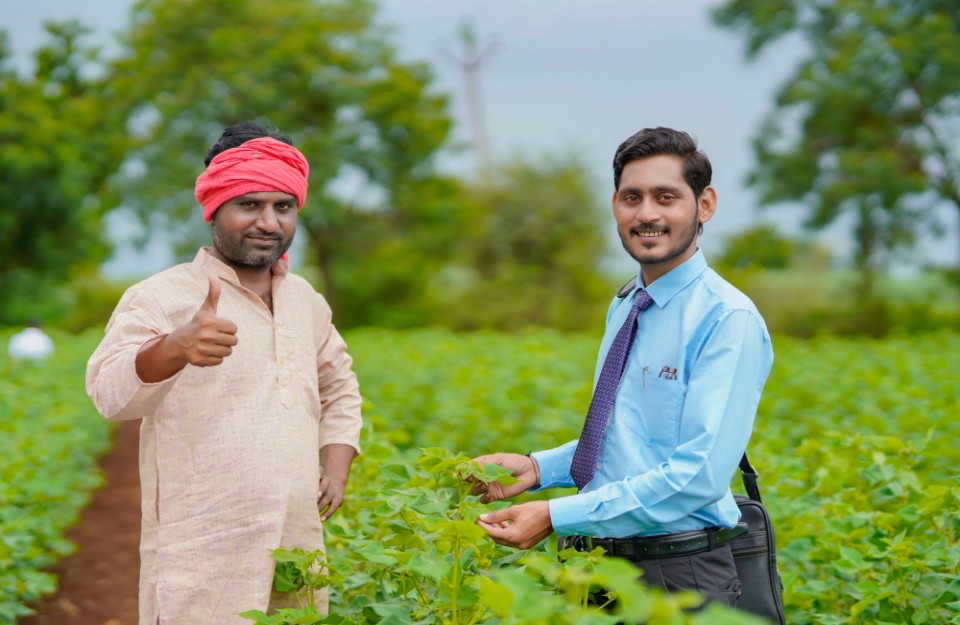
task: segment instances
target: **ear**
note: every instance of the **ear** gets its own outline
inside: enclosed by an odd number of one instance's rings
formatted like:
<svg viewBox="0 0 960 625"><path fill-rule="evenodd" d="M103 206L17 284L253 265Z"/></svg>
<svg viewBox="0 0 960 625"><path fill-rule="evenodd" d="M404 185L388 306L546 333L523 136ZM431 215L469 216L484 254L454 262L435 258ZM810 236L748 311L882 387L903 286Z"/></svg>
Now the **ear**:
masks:
<svg viewBox="0 0 960 625"><path fill-rule="evenodd" d="M612 195L611 199L611 203L612 209L614 209L615 211L616 206L618 191L615 189Z"/></svg>
<svg viewBox="0 0 960 625"><path fill-rule="evenodd" d="M699 223L705 223L711 219L715 212L717 207L717 195L715 189L711 186L707 186L701 194L698 203Z"/></svg>

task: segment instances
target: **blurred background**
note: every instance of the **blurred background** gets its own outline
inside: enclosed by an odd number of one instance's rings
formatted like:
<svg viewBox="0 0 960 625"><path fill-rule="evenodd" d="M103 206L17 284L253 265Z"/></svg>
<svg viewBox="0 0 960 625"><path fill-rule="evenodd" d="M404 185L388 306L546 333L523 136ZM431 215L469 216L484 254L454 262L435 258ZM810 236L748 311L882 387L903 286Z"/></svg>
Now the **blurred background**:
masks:
<svg viewBox="0 0 960 625"><path fill-rule="evenodd" d="M685 2L612 0L603 3L388 0L245 2L238 0L42 0L16 6L5 0L0 24L0 191L7 202L0 214L0 324L18 325L32 319L73 332L103 325L125 286L187 258L210 239L192 194L206 149L230 123L253 118L289 134L311 162L310 192L293 252L293 264L332 302L339 325L513 330L534 326L597 332L611 293L636 271L618 243L609 209L611 158L619 142L642 127L665 125L689 131L712 159L721 206L700 240L711 265L753 297L773 330L805 337L820 332L882 334L958 325L960 245L960 17L956 2L836 3L739 0Z"/></svg>
<svg viewBox="0 0 960 625"><path fill-rule="evenodd" d="M0 0L0 342L11 356L0 361L0 625L112 625L136 621L139 526L136 420L113 426L97 416L83 389L84 366L124 288L193 255L211 236L192 193L207 149L230 123L253 119L289 134L311 162L310 188L291 255L293 266L325 295L349 344L364 395L364 450L350 478L353 502L379 500L391 462L413 467L419 447L440 445L470 453L547 448L577 435L591 391L597 342L612 294L638 270L620 247L610 210L612 157L619 143L642 127L669 126L692 133L712 160L720 207L699 241L711 265L753 298L775 336L776 363L766 385L750 449L775 521L789 622L805 625L959 622L960 386L960 0L606 0L599 2L380 0ZM339 511L327 544L348 554L354 547L343 527L378 536L361 505ZM92 490L106 483L77 524ZM351 587L368 602L366 585Z"/></svg>

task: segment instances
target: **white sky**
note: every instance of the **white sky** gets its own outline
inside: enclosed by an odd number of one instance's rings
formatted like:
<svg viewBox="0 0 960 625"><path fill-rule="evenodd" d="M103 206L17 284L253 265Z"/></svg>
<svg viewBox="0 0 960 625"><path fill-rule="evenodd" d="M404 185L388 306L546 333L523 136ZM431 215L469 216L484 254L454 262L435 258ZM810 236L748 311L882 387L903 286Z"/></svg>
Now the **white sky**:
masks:
<svg viewBox="0 0 960 625"><path fill-rule="evenodd" d="M714 164L714 183L720 198L718 211L701 240L707 254L720 249L723 236L763 221L779 224L785 232L795 233L803 212L794 207L757 210L754 192L745 188L744 179L754 160L749 142L771 105L775 89L797 63L804 49L797 40L781 44L750 65L745 61L741 39L712 25L708 12L719 0L604 0L588 3L578 0L518 0L494 2L489 0L381 0L381 21L394 26L402 58L429 61L436 72L438 88L452 93L457 139L469 140L462 73L440 48L454 48L460 21L471 16L483 42L497 41L496 48L486 60L481 75L486 124L494 159L519 151L531 156L559 150L581 150L591 167L600 201L606 203L612 190L610 162L617 144L642 127L663 125L685 130L697 137ZM14 53L22 59L43 41L42 20L75 17L94 28L103 39L123 27L131 0L35 0L27 4L14 0L0 0L0 25L9 32ZM944 210L947 237L918 247L941 264L960 262L958 211ZM162 249L154 248L137 260L127 251L105 267L115 275L136 266L146 273L170 264ZM815 236L842 256L850 250L849 236L842 225ZM449 158L448 168L461 171L471 162L464 156Z"/></svg>

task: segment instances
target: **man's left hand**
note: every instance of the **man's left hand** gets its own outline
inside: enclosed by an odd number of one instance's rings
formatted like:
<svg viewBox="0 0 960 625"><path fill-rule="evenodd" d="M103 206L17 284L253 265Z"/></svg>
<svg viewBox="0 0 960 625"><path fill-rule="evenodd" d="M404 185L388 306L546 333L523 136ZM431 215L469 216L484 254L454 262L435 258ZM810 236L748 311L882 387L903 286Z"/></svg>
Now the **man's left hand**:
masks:
<svg viewBox="0 0 960 625"><path fill-rule="evenodd" d="M553 532L548 501L534 501L517 505L500 510L480 515L477 524L486 531L496 543L506 546L522 549L530 549Z"/></svg>
<svg viewBox="0 0 960 625"><path fill-rule="evenodd" d="M318 508L321 514L321 521L325 522L339 508L343 501L346 482L344 479L332 477L325 474L320 479L318 491Z"/></svg>
<svg viewBox="0 0 960 625"><path fill-rule="evenodd" d="M323 522L330 518L343 502L345 489L351 464L356 452L351 446L342 444L329 444L322 448L320 454L320 461L322 472L318 488L318 508Z"/></svg>

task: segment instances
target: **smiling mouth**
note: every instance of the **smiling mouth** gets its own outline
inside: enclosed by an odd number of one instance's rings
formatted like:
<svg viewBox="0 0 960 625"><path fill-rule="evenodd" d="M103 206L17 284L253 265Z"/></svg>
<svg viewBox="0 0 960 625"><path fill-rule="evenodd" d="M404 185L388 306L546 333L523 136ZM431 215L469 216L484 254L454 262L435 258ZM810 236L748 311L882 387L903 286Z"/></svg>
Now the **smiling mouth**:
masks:
<svg viewBox="0 0 960 625"><path fill-rule="evenodd" d="M664 235L668 232L664 229L641 229L635 228L631 230L631 234L644 238L656 238Z"/></svg>

